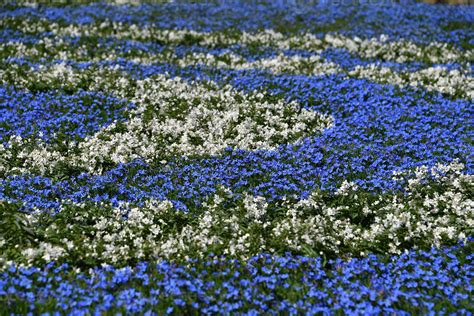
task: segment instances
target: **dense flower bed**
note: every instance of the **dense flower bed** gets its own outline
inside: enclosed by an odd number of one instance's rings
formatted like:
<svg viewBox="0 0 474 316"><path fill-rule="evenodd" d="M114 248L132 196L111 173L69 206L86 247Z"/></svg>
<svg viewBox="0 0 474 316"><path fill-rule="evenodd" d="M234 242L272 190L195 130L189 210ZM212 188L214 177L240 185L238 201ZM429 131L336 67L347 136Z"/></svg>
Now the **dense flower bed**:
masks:
<svg viewBox="0 0 474 316"><path fill-rule="evenodd" d="M334 313L376 314L473 313L473 242L474 224L472 130L474 83L471 62L474 57L472 31L474 8L410 3L331 4L307 5L285 2L252 4L235 2L180 4L92 4L83 1L75 5L6 4L0 7L0 307L5 313L135 314Z"/></svg>

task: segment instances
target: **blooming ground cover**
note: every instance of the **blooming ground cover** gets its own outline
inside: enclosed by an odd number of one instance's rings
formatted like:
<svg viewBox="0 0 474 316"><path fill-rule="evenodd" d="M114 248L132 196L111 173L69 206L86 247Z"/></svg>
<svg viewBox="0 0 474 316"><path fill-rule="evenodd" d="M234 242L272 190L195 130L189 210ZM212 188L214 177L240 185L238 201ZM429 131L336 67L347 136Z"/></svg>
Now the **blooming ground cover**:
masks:
<svg viewBox="0 0 474 316"><path fill-rule="evenodd" d="M115 4L82 2L72 5L1 4L0 15L0 314L217 314L474 314L474 170L473 155L474 79L472 71L474 7L399 3L322 3L304 7L286 2L256 2Z"/></svg>

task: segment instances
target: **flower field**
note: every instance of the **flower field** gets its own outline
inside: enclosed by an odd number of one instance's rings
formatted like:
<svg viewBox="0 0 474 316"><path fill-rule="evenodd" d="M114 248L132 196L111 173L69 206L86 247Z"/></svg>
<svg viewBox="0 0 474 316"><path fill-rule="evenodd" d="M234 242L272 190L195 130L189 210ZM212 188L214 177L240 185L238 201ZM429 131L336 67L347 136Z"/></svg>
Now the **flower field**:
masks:
<svg viewBox="0 0 474 316"><path fill-rule="evenodd" d="M78 2L74 4L0 4L0 315L71 315L318 314L447 314L474 315L474 177L473 172L474 62L474 7L391 2L296 4L291 1L232 1L125 4Z"/></svg>

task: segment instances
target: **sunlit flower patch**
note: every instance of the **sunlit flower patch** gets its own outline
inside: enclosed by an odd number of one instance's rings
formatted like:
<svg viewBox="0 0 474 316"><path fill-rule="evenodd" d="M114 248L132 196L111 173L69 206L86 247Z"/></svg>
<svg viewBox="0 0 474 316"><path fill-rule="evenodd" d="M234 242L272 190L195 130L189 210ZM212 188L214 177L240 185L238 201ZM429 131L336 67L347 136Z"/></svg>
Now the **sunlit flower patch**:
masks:
<svg viewBox="0 0 474 316"><path fill-rule="evenodd" d="M472 124L474 95L472 29L474 10L470 7L434 6L412 3L331 4L249 3L128 4L83 2L72 5L5 4L0 9L0 307L5 313L112 314L384 314L456 313L470 315L472 311L474 203L473 198Z"/></svg>

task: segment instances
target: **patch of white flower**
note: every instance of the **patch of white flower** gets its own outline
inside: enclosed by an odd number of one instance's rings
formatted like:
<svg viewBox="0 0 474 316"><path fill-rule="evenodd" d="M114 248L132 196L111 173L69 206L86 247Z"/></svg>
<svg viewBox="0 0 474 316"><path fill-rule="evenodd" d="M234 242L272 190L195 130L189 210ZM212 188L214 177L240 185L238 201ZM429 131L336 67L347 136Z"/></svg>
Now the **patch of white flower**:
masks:
<svg viewBox="0 0 474 316"><path fill-rule="evenodd" d="M62 257L65 253L65 249L62 247L53 245L49 243L45 242L40 242L36 248L27 248L21 252L29 262L39 258L47 262L53 261L58 259Z"/></svg>
<svg viewBox="0 0 474 316"><path fill-rule="evenodd" d="M160 157L172 155L214 155L229 147L251 150L261 149L266 150L273 149L280 144L292 139L296 141L302 137L308 136L331 126L332 122L331 118L302 108L295 102L286 102L282 100L269 102L264 93L243 94L230 86L219 87L215 84L187 83L179 78L169 79L163 75L137 82L135 95L131 100L139 106L135 113L140 113L125 124L124 131L116 132L117 126L113 124L81 143L79 147L84 154L81 159L86 165L96 160L111 159L114 163L130 161L135 158L156 159Z"/></svg>
<svg viewBox="0 0 474 316"><path fill-rule="evenodd" d="M413 72L404 71L398 72L394 71L389 68L374 64L362 66L357 66L347 74L350 76L369 79L379 82L402 86L422 87L430 91L436 91L447 94L454 95L458 94L469 99L474 99L474 77L467 72L459 69L449 70L445 67L440 66L428 68Z"/></svg>
<svg viewBox="0 0 474 316"><path fill-rule="evenodd" d="M259 222L266 214L268 208L268 204L265 199L264 197L258 196L255 197L247 194L244 196L243 205L244 203L244 208L247 212L246 217L252 219L253 219Z"/></svg>
<svg viewBox="0 0 474 316"><path fill-rule="evenodd" d="M460 173L464 166L456 161L446 166L438 165L432 168L422 167L415 170L415 176L409 178L406 195L394 195L388 203L383 196L379 195L376 200L368 204L357 195L356 187L347 182L343 183L337 194L351 194L351 203L334 207L328 207L325 200L317 193L289 208L284 218L273 230L276 237L284 238L285 243L295 250L300 250L304 247L322 247L330 249L336 253L341 253L341 248L358 249L370 243L376 247L372 250L385 250L390 253L397 254L401 253L402 244L411 244L415 246L421 241L430 243L435 246L440 246L443 240L465 240L466 232L474 227L474 202L470 196L470 191L474 182L474 176ZM351 220L347 214L356 210L362 206L362 215L370 214L375 217L371 225L361 225ZM433 176L437 182L446 185L450 188L441 193L435 192L430 194L420 193L420 189L426 189L425 179L433 181ZM383 248L386 243L389 249ZM400 179L400 173L395 176ZM443 176L439 176L442 169Z"/></svg>
<svg viewBox="0 0 474 316"><path fill-rule="evenodd" d="M324 41L332 47L345 49L364 58L374 58L403 63L419 60L426 60L432 63L447 63L456 61L471 60L474 56L474 51L467 51L463 52L451 47L447 43L433 42L425 46L417 44L405 39L397 41L389 41L387 35L382 35L377 38L362 39L358 37L352 38L338 34L325 34Z"/></svg>

